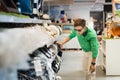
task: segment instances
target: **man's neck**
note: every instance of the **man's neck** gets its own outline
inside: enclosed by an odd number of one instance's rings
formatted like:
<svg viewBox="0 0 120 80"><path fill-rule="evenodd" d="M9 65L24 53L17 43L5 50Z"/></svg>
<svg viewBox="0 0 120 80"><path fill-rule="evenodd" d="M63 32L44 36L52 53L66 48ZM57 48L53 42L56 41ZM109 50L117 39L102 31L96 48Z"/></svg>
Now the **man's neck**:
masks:
<svg viewBox="0 0 120 80"><path fill-rule="evenodd" d="M85 27L85 31L82 35L85 37L87 35L88 29L89 28Z"/></svg>

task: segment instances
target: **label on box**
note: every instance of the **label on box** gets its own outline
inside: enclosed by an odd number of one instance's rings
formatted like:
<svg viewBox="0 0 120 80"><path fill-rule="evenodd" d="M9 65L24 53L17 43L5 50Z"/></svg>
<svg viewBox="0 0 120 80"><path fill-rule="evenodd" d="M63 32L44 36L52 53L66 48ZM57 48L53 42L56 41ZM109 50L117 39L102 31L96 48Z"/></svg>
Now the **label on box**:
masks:
<svg viewBox="0 0 120 80"><path fill-rule="evenodd" d="M41 62L40 59L36 59L34 60L34 64L36 75L36 76L40 76L42 72Z"/></svg>

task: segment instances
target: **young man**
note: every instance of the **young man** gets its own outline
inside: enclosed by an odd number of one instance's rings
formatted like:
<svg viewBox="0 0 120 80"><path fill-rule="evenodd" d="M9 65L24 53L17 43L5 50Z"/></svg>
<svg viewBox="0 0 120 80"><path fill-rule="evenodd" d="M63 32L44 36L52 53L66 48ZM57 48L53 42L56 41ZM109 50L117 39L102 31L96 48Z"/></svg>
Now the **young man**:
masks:
<svg viewBox="0 0 120 80"><path fill-rule="evenodd" d="M97 38L96 31L95 33L94 29L89 29L91 28L86 27L86 21L83 19L78 19L74 21L74 28L68 37L65 38L62 42L58 42L58 44L62 45L61 46L70 40L75 37L77 37L79 43L82 49L83 53L83 69L87 76L90 72L91 73L95 72L96 59L98 54L98 50L99 44Z"/></svg>

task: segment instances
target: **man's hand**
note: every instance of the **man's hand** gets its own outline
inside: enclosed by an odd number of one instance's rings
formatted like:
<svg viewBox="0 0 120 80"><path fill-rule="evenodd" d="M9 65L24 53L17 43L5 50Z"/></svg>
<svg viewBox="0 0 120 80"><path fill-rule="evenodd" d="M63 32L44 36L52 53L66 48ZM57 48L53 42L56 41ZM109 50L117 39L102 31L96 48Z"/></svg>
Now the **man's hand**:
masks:
<svg viewBox="0 0 120 80"><path fill-rule="evenodd" d="M57 42L56 43L61 50L62 48L62 44Z"/></svg>
<svg viewBox="0 0 120 80"><path fill-rule="evenodd" d="M95 65L91 64L90 66L90 70L89 70L92 74L95 70Z"/></svg>

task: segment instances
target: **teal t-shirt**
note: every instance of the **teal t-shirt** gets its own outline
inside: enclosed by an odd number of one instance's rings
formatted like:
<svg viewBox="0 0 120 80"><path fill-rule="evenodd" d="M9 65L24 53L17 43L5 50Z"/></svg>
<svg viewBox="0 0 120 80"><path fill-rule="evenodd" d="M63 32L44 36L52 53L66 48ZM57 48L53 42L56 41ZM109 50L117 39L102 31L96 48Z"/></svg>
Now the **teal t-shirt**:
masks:
<svg viewBox="0 0 120 80"><path fill-rule="evenodd" d="M92 57L95 58L97 57L98 53L99 43L98 42L97 35L95 31L96 30L91 29L87 27L85 32L84 35L79 34L73 29L69 36L70 40L71 39L75 37L77 37L79 43L83 51L87 52L92 51Z"/></svg>

